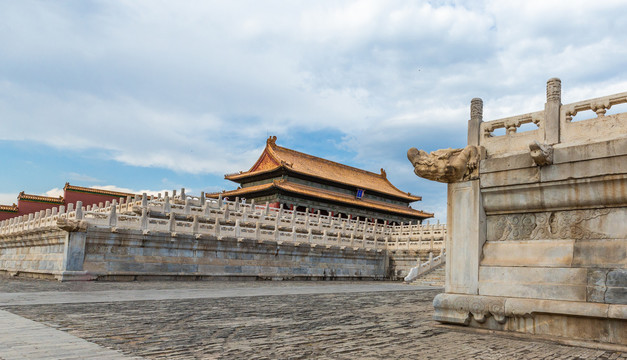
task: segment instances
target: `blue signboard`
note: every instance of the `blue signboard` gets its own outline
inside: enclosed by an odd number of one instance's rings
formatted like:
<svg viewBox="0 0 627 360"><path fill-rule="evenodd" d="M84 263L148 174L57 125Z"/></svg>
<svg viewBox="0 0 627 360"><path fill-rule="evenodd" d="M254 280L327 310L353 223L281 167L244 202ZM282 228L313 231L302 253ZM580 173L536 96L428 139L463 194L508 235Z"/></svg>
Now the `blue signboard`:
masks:
<svg viewBox="0 0 627 360"><path fill-rule="evenodd" d="M362 199L362 198L364 194L364 190L362 189L357 189L356 198L358 199Z"/></svg>

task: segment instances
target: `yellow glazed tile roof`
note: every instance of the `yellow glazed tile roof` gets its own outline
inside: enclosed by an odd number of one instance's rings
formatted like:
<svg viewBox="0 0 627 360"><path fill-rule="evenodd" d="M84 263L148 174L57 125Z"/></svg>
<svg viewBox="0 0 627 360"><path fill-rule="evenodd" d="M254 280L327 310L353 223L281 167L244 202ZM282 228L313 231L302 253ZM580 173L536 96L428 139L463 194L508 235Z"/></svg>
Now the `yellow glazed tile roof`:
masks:
<svg viewBox="0 0 627 360"><path fill-rule="evenodd" d="M17 213L18 212L18 208L16 204L12 204L14 205L0 205L0 211L7 212L13 212Z"/></svg>
<svg viewBox="0 0 627 360"><path fill-rule="evenodd" d="M62 196L56 197L51 197L39 195L26 194L22 191L18 196L18 200L24 200L28 201L41 202L59 204L64 204L64 201Z"/></svg>
<svg viewBox="0 0 627 360"><path fill-rule="evenodd" d="M67 182L64 187L64 191L71 190L69 191L83 192L95 194L106 195L118 197L134 196L136 194L121 192L113 191L95 188L91 188L71 185Z"/></svg>
<svg viewBox="0 0 627 360"><path fill-rule="evenodd" d="M252 194L273 189L276 189L329 201L333 201L355 206L410 216L421 218L428 218L433 217L433 214L398 205L367 199L357 199L350 195L313 187L295 183L285 180L276 180L270 183L242 188L235 190L219 193L207 194L208 197L217 198L220 194L224 197L241 197Z"/></svg>
<svg viewBox="0 0 627 360"><path fill-rule="evenodd" d="M276 137L272 136L267 141L266 148L255 164L246 172L224 176L227 180L237 181L249 177L274 171L282 167L291 172L302 174L353 186L397 197L411 202L421 200L421 197L412 195L398 189L388 181L384 170L379 174L367 171L317 157L286 148L276 145Z"/></svg>

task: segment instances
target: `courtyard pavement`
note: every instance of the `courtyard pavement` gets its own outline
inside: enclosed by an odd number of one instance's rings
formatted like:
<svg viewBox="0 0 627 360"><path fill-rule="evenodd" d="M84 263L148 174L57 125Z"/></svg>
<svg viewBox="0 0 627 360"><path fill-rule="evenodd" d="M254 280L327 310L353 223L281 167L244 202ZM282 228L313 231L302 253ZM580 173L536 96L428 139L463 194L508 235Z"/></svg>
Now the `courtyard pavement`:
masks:
<svg viewBox="0 0 627 360"><path fill-rule="evenodd" d="M0 277L0 359L277 359L627 359L627 353L558 344L537 338L521 338L498 333L459 331L432 321L432 298L443 289L384 282L138 282L123 283L89 282L62 283L38 280L5 278Z"/></svg>

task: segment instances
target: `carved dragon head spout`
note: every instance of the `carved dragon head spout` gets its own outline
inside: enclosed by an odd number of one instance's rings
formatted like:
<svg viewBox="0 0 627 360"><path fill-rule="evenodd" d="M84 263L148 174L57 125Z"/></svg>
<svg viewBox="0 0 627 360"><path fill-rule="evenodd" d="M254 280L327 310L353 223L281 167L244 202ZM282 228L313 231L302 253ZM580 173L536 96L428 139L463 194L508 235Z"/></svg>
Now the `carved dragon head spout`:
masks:
<svg viewBox="0 0 627 360"><path fill-rule="evenodd" d="M430 153L414 148L408 150L407 157L414 167L414 172L419 176L430 180L447 183L450 183L472 179L478 177L477 168L480 152L477 146L470 145L463 149L446 149L434 151Z"/></svg>

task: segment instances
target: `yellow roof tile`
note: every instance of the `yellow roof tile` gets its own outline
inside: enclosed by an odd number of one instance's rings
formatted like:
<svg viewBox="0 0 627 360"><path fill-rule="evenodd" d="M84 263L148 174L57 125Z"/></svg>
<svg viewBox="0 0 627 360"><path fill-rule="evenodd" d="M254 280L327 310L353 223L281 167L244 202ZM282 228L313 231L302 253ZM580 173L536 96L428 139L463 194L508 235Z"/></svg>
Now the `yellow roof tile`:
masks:
<svg viewBox="0 0 627 360"><path fill-rule="evenodd" d="M388 181L384 170L379 174L363 170L300 152L276 145L276 136L271 136L268 140L263 153L251 169L246 172L224 176L229 180L236 181L274 171L280 168L284 168L288 171L328 180L361 188L401 198L407 201L419 201L421 197L402 192Z"/></svg>

